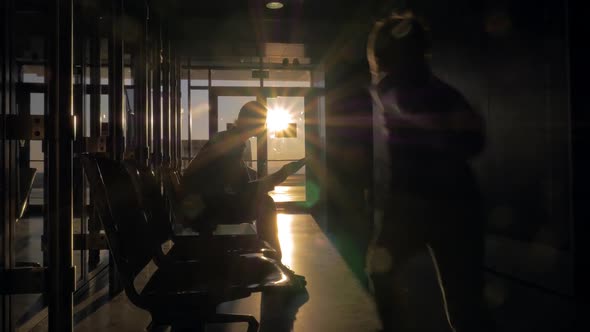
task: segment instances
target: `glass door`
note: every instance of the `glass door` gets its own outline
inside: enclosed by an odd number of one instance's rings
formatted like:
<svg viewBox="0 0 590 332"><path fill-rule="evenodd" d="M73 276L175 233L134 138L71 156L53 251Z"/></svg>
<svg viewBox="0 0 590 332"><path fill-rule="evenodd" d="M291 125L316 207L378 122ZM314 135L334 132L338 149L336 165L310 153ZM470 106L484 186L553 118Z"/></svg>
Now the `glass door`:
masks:
<svg viewBox="0 0 590 332"><path fill-rule="evenodd" d="M310 140L314 135L306 132L310 131L315 132L319 122L310 121L310 114L317 113L311 101L317 99L309 88L278 88L241 87L237 88L219 87L213 87L209 90L210 110L210 134L220 131L226 130L233 125L242 106L247 102L256 100L268 106L267 129L263 135L251 138L243 160L261 177L278 171L283 165L310 155L308 147L313 144ZM296 173L291 176L269 193L277 203L305 203L309 201L309 189L307 185L311 175L309 166L305 166Z"/></svg>
<svg viewBox="0 0 590 332"><path fill-rule="evenodd" d="M217 101L218 109L218 131L224 131L228 130L234 125L241 107L248 102L257 100L257 96L219 96ZM252 171L257 173L258 167L257 149L258 145L258 137L251 137L246 143L246 147L243 158L246 164Z"/></svg>
<svg viewBox="0 0 590 332"><path fill-rule="evenodd" d="M266 98L266 104L268 108L267 125L267 151L266 158L269 174L276 172L287 163L306 157L305 112L305 97L301 96L275 96ZM275 187L275 190L269 193L277 203L288 202L302 202L306 201L306 168L305 166L296 173L288 177L286 181Z"/></svg>

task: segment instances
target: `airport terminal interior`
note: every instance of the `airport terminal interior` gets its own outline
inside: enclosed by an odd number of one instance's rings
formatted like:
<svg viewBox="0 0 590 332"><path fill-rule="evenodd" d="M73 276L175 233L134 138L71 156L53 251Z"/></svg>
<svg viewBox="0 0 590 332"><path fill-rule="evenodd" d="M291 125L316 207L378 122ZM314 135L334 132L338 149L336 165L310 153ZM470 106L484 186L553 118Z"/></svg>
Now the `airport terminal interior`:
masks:
<svg viewBox="0 0 590 332"><path fill-rule="evenodd" d="M0 0L1 51L0 158L0 332L141 331L355 332L434 331L584 331L577 313L588 279L581 275L590 191L588 116L583 67L588 58L577 50L585 41L574 32L586 20L574 1L544 0L57 0ZM256 206L217 200L221 193L207 194L209 185L189 187L192 171L223 152L213 152L216 141L242 132L241 111L254 103L265 109L264 129L242 139L237 157L255 191L242 196ZM452 108L459 119L467 108L478 122L478 138L459 136L458 146L481 145L461 162L434 162L407 147L431 142L434 150L451 143L430 132L421 144L405 138L410 126L436 126L435 119L443 119L447 100L437 94L447 88L467 106ZM370 36L389 19L399 23L384 35L392 40L404 40L422 30L428 43L423 55L440 90L426 92L399 77L410 69L386 69ZM481 313L466 299L473 290L467 274L480 277ZM473 179L471 195L460 202L455 198L466 178ZM408 111L408 123L397 127L391 124L405 116L405 102L419 103ZM383 86L390 81L397 88L392 107ZM203 184L227 170L214 163ZM400 55L408 45L402 42L386 56ZM415 240L412 234L426 228L428 240ZM224 184L224 196L238 197L231 185ZM271 205L270 220L264 215L261 199ZM268 192L260 190L265 179L274 180ZM216 218L212 205L232 218ZM464 235L481 226L481 237ZM461 126L455 117L449 121L453 130ZM403 309L394 306L403 299Z"/></svg>

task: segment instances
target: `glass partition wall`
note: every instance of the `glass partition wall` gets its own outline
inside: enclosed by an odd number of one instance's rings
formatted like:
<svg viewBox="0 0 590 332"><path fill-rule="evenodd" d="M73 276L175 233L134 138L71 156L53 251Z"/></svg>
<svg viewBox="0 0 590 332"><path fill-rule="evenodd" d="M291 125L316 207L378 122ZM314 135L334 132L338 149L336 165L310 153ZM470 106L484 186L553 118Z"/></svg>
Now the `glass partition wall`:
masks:
<svg viewBox="0 0 590 332"><path fill-rule="evenodd" d="M113 297L122 290L88 186L80 159L82 153L99 153L116 160L133 159L140 165L157 171L164 165L182 169L212 135L231 126L243 104L250 100L257 100L269 106L268 130L265 134L251 139L245 160L261 177L278 169L287 162L307 156L313 161L275 190L272 195L279 202L296 202L305 208L310 201L311 184L316 184L322 143L323 89L314 83L318 81L306 63L298 69L274 67L268 69L194 66L188 61L181 62L176 45L170 41L165 20L150 10L146 1L123 7L123 0L79 2L68 0L37 2L6 0L1 5L2 49L0 158L4 171L0 177L1 219L0 310L0 332L31 329L65 332L73 330L74 308L88 293L103 291ZM40 321L48 321L47 326L37 327Z"/></svg>
<svg viewBox="0 0 590 332"><path fill-rule="evenodd" d="M104 232L93 207L93 201L80 161L81 153L96 153L120 160L124 158L135 159L139 164L157 169L164 163L173 167L180 167L181 104L179 79L180 65L175 47L168 39L165 21L149 10L147 2L125 3L121 0L81 2L62 0L48 2L5 0L0 5L2 83L0 113L0 159L4 170L0 179L1 219L0 258L0 331L72 331L76 314L80 320L84 312L75 312L74 307L90 294L101 292L114 296L122 290L109 254Z"/></svg>

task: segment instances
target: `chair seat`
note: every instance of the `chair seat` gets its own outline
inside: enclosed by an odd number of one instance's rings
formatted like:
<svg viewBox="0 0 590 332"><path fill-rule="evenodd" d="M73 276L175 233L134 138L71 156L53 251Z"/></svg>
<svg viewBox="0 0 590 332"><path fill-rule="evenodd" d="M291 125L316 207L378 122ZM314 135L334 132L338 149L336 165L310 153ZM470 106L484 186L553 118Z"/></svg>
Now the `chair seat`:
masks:
<svg viewBox="0 0 590 332"><path fill-rule="evenodd" d="M144 300L145 309L158 316L158 321L173 321L183 316L209 315L215 312L215 308L221 303L245 298L255 292L292 286L292 280L278 263L261 255L244 256L230 255L222 259L208 259L196 262L182 262L166 265L155 272L141 292L141 296Z"/></svg>
<svg viewBox="0 0 590 332"><path fill-rule="evenodd" d="M189 235L189 233L181 233L187 235L176 235L172 240L174 244L166 256L176 261L182 260L186 261L195 260L199 260L206 256L210 256L214 254L221 256L231 253L238 254L274 252L271 246L264 241L260 240L256 233L245 233L241 232L240 235L230 235L233 234L206 236L208 235ZM231 226L238 226L243 227L242 225L228 225Z"/></svg>
<svg viewBox="0 0 590 332"><path fill-rule="evenodd" d="M249 297L254 292L273 290L282 290L292 287L293 281L278 263L261 255L255 256L241 256L233 255L222 259L210 259L198 262L184 262L168 265L156 271L141 293L143 300L143 308L149 311L154 321L161 325L200 326L209 322L248 322L249 327L248 331L257 331L258 324L255 319L249 316L233 315L219 318L216 309L219 304Z"/></svg>
<svg viewBox="0 0 590 332"><path fill-rule="evenodd" d="M219 224L213 232L214 237L217 235L222 236L226 235L229 236L238 236L257 235L256 230L252 224L248 223L241 223L239 224Z"/></svg>
<svg viewBox="0 0 590 332"><path fill-rule="evenodd" d="M167 296L175 297L180 296L192 297L199 296L204 300L208 298L220 303L233 299L232 294L247 296L252 292L274 287L282 287L290 285L291 281L283 269L278 263L259 254L250 255L227 255L223 257L212 257L204 258L198 261L182 262L167 264L157 270L142 291L142 295L162 297Z"/></svg>
<svg viewBox="0 0 590 332"><path fill-rule="evenodd" d="M160 186L152 173L146 173L146 181L142 182L141 173L131 165L126 166L119 162L94 154L83 154L81 158L93 195L95 209L105 229L111 254L129 300L140 308L151 312L153 326L158 327L168 325L174 328L195 327L201 329L207 322L222 323L246 322L250 331L256 331L259 325L253 316L215 313L217 305L224 302L247 297L253 292L274 289L289 289L295 284L296 279L291 279L290 271L278 262L263 255L263 250L251 252L229 248L229 244L241 243L238 248L262 248L261 242L255 234L248 233L247 227L238 225L238 232L247 234L236 235L225 227L214 235L212 231L198 236L174 236L160 191ZM139 273L152 261L159 267L139 293L134 283ZM168 255L164 256L160 245L171 239L175 243ZM192 256L186 261L173 256Z"/></svg>
<svg viewBox="0 0 590 332"><path fill-rule="evenodd" d="M252 223L241 223L239 224L218 224L214 230L213 229L212 235L217 236L241 236L256 235L257 233L255 228ZM184 228L175 229L174 234L176 236L194 236L200 234L196 231L186 227Z"/></svg>

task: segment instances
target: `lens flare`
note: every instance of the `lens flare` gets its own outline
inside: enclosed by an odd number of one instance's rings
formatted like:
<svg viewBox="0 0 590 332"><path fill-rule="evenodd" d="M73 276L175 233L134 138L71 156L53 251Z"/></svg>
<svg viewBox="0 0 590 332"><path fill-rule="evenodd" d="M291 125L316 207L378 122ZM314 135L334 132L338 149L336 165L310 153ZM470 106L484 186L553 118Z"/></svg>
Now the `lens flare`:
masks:
<svg viewBox="0 0 590 332"><path fill-rule="evenodd" d="M272 108L268 110L267 121L267 129L271 132L275 132L284 130L288 128L290 122L292 122L291 116L288 111L282 108Z"/></svg>

